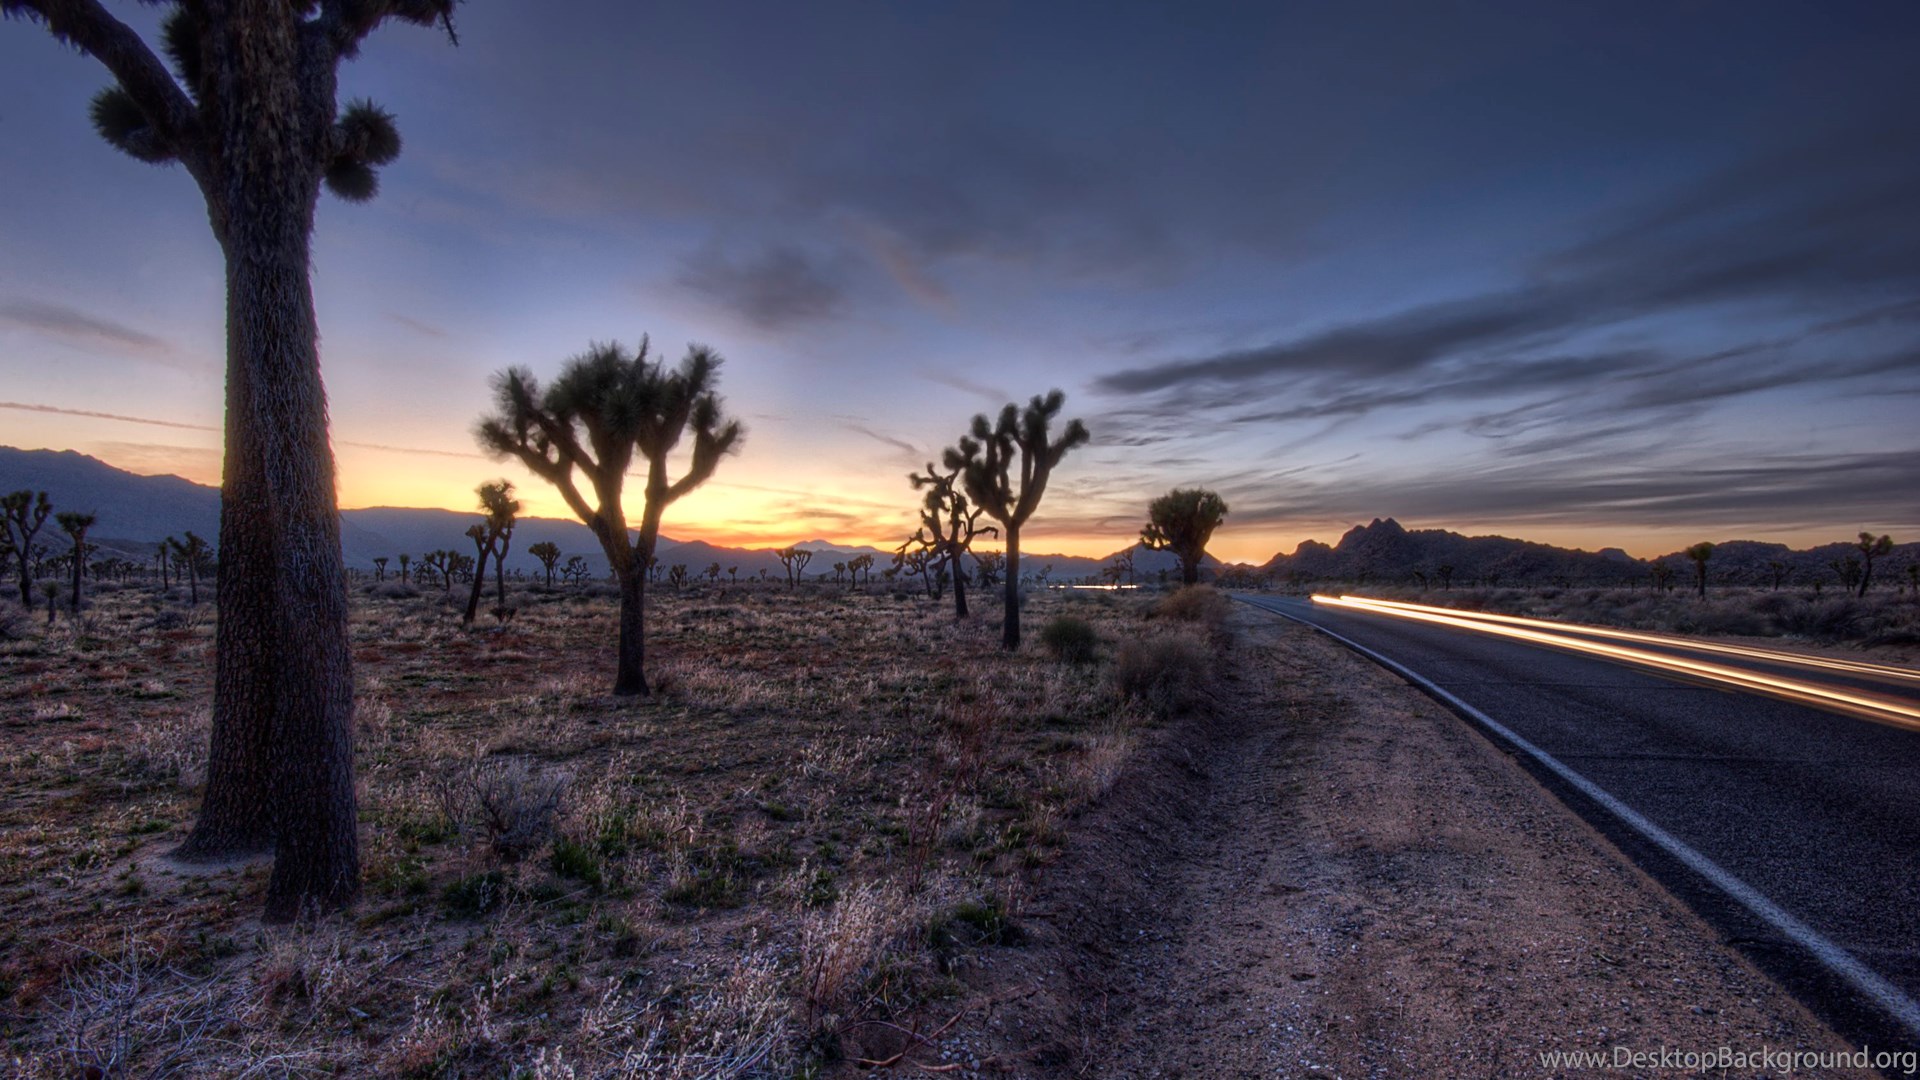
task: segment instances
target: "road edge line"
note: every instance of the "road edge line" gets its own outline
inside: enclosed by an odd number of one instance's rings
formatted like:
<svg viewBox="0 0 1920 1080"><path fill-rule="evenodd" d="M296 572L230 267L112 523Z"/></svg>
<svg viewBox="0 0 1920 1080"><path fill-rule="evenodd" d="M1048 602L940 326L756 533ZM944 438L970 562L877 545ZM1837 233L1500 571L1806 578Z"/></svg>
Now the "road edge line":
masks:
<svg viewBox="0 0 1920 1080"><path fill-rule="evenodd" d="M1428 696L1489 731L1601 806L1627 827L1700 876L1804 950L1832 974L1872 1002L1914 1036L1920 1038L1920 1004L1817 930L1800 921L1742 880L1517 733L1410 668L1321 625L1244 598L1236 598L1249 606L1313 629L1409 682Z"/></svg>

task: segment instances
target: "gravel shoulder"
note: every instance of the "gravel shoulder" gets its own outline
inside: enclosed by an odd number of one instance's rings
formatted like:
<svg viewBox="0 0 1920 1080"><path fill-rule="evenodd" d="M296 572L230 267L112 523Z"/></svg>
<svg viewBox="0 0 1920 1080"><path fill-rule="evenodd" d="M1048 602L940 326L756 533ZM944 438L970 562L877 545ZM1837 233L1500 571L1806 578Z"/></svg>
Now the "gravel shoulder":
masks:
<svg viewBox="0 0 1920 1080"><path fill-rule="evenodd" d="M1006 952L991 970L992 1002L962 1058L1018 1075L1126 1077L1682 1075L1659 1067L1605 1072L1545 1063L1543 1053L1577 1051L1847 1050L1847 1046L1491 744L1415 689L1302 627L1236 606L1233 644L1216 714L1176 727L1117 784L1112 798L1081 822L1065 860L1050 871L1025 916L1031 945ZM1772 1070L1713 1071L1713 1076L1779 1075ZM1810 1069L1795 1075L1871 1075Z"/></svg>

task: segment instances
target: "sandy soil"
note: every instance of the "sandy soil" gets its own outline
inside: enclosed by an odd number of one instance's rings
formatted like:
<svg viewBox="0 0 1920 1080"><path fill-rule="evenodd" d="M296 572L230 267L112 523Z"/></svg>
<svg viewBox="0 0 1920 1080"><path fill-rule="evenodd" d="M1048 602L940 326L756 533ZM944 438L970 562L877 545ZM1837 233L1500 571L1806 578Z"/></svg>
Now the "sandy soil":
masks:
<svg viewBox="0 0 1920 1080"><path fill-rule="evenodd" d="M1147 755L1085 826L1026 916L1034 944L987 979L998 997L975 1029L947 1041L947 1060L1018 1075L1121 1077L1445 1077L1682 1075L1656 1067L1610 1072L1543 1063L1542 1052L1742 1048L1845 1050L1845 1045L1490 744L1414 689L1300 627L1241 609L1230 677L1216 718L1194 721ZM1777 1075L1767 1070L1737 1070L1712 1075Z"/></svg>

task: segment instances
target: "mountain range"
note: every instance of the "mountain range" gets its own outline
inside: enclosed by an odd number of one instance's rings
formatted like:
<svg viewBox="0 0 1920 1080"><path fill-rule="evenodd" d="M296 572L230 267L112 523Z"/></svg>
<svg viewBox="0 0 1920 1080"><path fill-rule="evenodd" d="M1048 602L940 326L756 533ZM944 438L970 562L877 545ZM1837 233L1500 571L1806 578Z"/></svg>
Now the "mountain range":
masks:
<svg viewBox="0 0 1920 1080"><path fill-rule="evenodd" d="M1646 581L1652 563L1669 565L1679 582L1691 580L1692 564L1682 552L1642 561L1615 547L1592 552L1497 536L1466 536L1446 530L1408 530L1390 517L1350 529L1332 546L1311 539L1251 570L1278 580L1407 582L1422 573L1437 584L1445 567L1455 583L1622 585ZM90 537L104 549L144 564L159 540L192 531L212 541L218 536L219 490L174 476L139 476L74 451L23 450L0 446L0 491L46 490L56 508L93 511L99 519ZM465 552L472 544L463 533L480 515L441 509L376 507L342 511L342 543L348 566L371 571L374 559L448 548ZM1792 582L1836 578L1835 564L1859 553L1846 540L1802 551L1772 543L1737 540L1720 543L1708 565L1715 581L1769 583L1778 563ZM566 556L583 555L595 574L606 573L607 562L591 532L578 521L531 517L518 520L508 566L534 573L540 564L525 552L534 542L553 542ZM696 575L714 562L752 578L762 572L784 578L785 570L772 549L734 548L662 537L658 556L664 564L684 564ZM1112 558L1025 553L1022 568L1031 574L1049 566L1053 581L1095 577ZM799 544L815 553L806 573L830 572L833 563L871 553L878 568L888 565L892 552L814 539ZM1147 550L1132 544L1137 578L1148 581L1178 566L1172 553ZM1920 559L1920 543L1900 544L1883 563L1889 579ZM1223 566L1208 556L1205 566L1218 572Z"/></svg>

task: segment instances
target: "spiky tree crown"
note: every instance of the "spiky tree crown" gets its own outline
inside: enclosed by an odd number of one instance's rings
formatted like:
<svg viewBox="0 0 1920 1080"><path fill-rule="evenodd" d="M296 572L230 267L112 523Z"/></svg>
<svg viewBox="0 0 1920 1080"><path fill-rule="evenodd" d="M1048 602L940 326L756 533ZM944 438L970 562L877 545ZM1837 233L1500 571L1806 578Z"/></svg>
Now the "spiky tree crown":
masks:
<svg viewBox="0 0 1920 1080"><path fill-rule="evenodd" d="M970 432L942 455L945 467L960 474L966 495L1004 525L1016 529L1029 518L1038 504L1052 470L1069 450L1089 440L1090 434L1080 419L1070 421L1058 440L1048 441L1049 427L1064 405L1064 394L1056 388L1043 396L1035 395L1023 411L1009 402L991 425L984 414L974 416ZM1017 488L1013 470L1019 469Z"/></svg>
<svg viewBox="0 0 1920 1080"><path fill-rule="evenodd" d="M232 29L207 19L202 4L180 0L145 0L151 5L169 8L160 28L161 61L136 33L93 0L0 0L0 14L43 22L56 38L101 60L117 79L92 99L89 117L106 142L135 159L154 164L183 163L206 188L219 171L221 96L212 59L231 45ZM285 19L281 29L297 37L303 67L329 70L356 54L364 38L388 19L428 26L440 23L456 43L451 18L456 0L297 0L247 16L252 19ZM311 132L318 156L307 164L332 193L350 201L366 201L378 193L378 168L396 159L402 145L393 116L369 101L354 101L336 112L333 100L312 103L325 129Z"/></svg>
<svg viewBox="0 0 1920 1080"><path fill-rule="evenodd" d="M721 397L714 388L722 359L706 346L690 345L680 364L672 370L650 357L650 343L645 337L631 354L617 343L597 344L570 360L552 384L544 388L527 369L515 367L502 372L494 380L496 412L482 419L474 431L481 446L497 457L513 457L558 488L572 509L589 525L600 519L609 536L626 528L618 500L622 480L636 452L649 461L648 508L661 510L710 478L722 456L737 450L745 432L739 422L725 417ZM666 480L665 460L689 430L694 441L688 471L677 481ZM598 504L589 504L572 477L576 468L587 474Z"/></svg>
<svg viewBox="0 0 1920 1080"><path fill-rule="evenodd" d="M1175 489L1149 503L1148 522L1141 532L1142 542L1151 550L1172 550L1179 552L1202 549L1212 534L1228 513L1228 506L1218 494L1204 489Z"/></svg>

